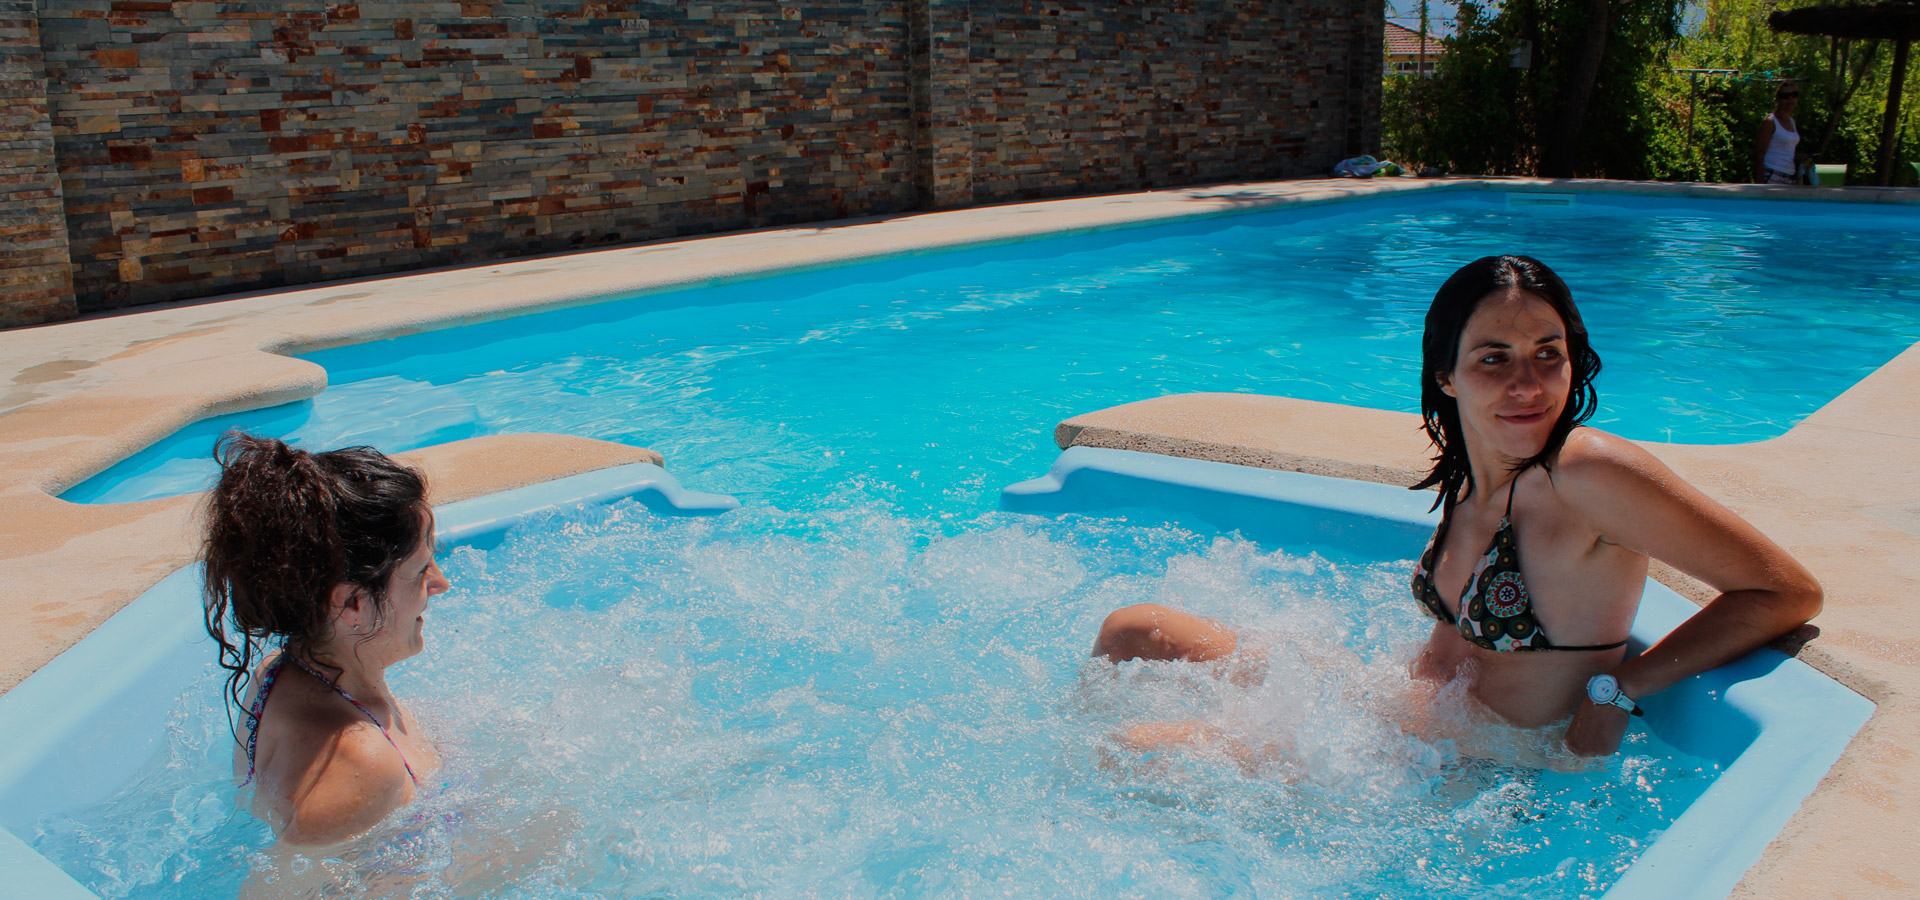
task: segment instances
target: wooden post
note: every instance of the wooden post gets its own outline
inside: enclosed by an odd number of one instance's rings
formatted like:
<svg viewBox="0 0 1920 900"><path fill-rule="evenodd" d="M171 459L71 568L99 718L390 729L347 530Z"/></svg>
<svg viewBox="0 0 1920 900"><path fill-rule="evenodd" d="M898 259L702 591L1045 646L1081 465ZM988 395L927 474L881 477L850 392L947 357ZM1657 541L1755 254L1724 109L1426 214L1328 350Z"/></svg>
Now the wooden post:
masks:
<svg viewBox="0 0 1920 900"><path fill-rule="evenodd" d="M1903 37L1896 46L1889 90L1884 115L1877 171L1878 185L1891 187L1893 157L1897 135L1897 128L1911 40Z"/></svg>

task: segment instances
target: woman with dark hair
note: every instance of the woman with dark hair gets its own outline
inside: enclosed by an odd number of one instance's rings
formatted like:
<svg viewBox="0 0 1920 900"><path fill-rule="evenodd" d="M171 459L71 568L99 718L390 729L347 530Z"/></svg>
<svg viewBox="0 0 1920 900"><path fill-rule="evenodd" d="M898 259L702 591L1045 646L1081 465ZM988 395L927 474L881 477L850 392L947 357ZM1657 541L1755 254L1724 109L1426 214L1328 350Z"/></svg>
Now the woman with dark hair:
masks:
<svg viewBox="0 0 1920 900"><path fill-rule="evenodd" d="M1794 114L1799 96L1798 87L1791 81L1783 81L1776 89L1776 108L1763 119L1758 129L1755 148L1755 182L1761 184L1798 184L1798 172L1806 154L1798 150L1801 135Z"/></svg>
<svg viewBox="0 0 1920 900"><path fill-rule="evenodd" d="M1601 365L1567 287L1548 267L1525 256L1484 257L1458 270L1439 290L1426 317L1421 382L1424 426L1437 451L1433 467L1416 489L1436 487L1443 520L1413 569L1413 598L1437 623L1412 667L1415 678L1435 683L1468 678L1471 697L1511 724L1533 729L1568 719L1565 746L1581 756L1614 753L1638 701L1694 674L1725 664L1802 625L1820 609L1822 590L1806 569L1752 526L1681 479L1651 455L1627 440L1581 425L1598 405L1592 382ZM1093 652L1116 661L1133 658L1216 660L1237 652L1238 636L1219 623L1148 603L1116 611L1103 624ZM1649 559L1658 559L1722 591L1706 607L1644 653L1627 659L1626 640L1647 576ZM1165 727L1149 731L1149 742L1179 741L1204 733Z"/></svg>
<svg viewBox="0 0 1920 900"><path fill-rule="evenodd" d="M386 668L421 651L426 603L449 586L433 559L433 519L423 476L368 447L309 453L275 440L230 431L215 447L222 474L208 501L205 546L205 621L228 675L225 695L245 716L245 735L236 730L235 771L255 788L253 811L273 826L284 845L334 845L365 831L413 798L422 777L437 765L438 755L386 685Z"/></svg>

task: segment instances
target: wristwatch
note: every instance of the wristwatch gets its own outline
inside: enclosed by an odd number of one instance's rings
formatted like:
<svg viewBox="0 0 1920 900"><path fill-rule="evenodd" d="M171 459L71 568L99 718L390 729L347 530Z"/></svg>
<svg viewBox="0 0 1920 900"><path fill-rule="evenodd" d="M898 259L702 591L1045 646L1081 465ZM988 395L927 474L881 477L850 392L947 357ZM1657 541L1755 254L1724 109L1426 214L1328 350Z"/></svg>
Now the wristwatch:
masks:
<svg viewBox="0 0 1920 900"><path fill-rule="evenodd" d="M1625 710L1635 716L1644 716L1643 710L1630 698L1621 692L1616 678L1608 674L1599 674L1592 677L1587 684L1587 694L1590 701L1599 705L1612 705Z"/></svg>

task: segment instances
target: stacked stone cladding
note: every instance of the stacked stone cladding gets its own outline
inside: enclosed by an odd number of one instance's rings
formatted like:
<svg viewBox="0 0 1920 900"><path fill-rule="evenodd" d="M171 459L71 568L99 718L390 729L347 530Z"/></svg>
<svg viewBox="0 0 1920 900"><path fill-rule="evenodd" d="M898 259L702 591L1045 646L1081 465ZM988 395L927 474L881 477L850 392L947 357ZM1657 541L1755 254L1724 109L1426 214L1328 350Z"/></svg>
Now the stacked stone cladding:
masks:
<svg viewBox="0 0 1920 900"><path fill-rule="evenodd" d="M862 1L788 8L768 3L460 3L156 2L152 0L47 0L42 19L80 305L93 308L650 238L910 208L912 196L903 10Z"/></svg>
<svg viewBox="0 0 1920 900"><path fill-rule="evenodd" d="M1043 2L974 4L971 24L972 198L977 203L1254 178L1280 178L1325 172L1336 159L1362 152L1373 142L1355 128L1378 115L1349 116L1377 104L1378 78L1369 79L1374 96L1348 97L1355 66L1369 61L1363 50L1380 42L1384 16L1378 4L1345 2L1125 2Z"/></svg>
<svg viewBox="0 0 1920 900"><path fill-rule="evenodd" d="M0 0L0 327L34 324L73 317L77 310L71 283L65 217L45 88L46 75L33 0Z"/></svg>
<svg viewBox="0 0 1920 900"><path fill-rule="evenodd" d="M1368 142L1363 131L1378 103L1351 74L1379 71L1379 0L1055 2L1048 0L845 2L376 2L39 0L45 119L58 163L75 308L80 311L721 230L1055 195L1318 172ZM25 201L0 194L7 222ZM0 10L31 10L30 0L0 0ZM12 286L0 307L19 306Z"/></svg>

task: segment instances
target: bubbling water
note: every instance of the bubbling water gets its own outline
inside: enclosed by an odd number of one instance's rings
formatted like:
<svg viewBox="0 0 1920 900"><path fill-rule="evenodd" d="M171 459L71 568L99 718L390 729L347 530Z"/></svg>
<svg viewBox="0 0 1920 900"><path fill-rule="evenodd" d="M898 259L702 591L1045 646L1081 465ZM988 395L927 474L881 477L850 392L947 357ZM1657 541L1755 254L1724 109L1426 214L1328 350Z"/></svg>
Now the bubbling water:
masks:
<svg viewBox="0 0 1920 900"><path fill-rule="evenodd" d="M1428 629L1404 594L1405 565L1274 550L1241 539L1075 516L1055 521L993 512L968 522L905 516L856 486L819 509L747 508L711 519L658 518L633 502L548 517L520 527L493 549L456 548L442 562L455 587L427 610L427 651L393 672L394 688L439 741L446 761L419 800L344 851L322 859L262 851L271 835L238 809L228 772L230 744L213 677L182 699L165 755L104 808L44 823L35 845L105 897L232 897L249 876L259 885L314 884L315 895L496 898L831 897L1597 896L1708 783L1713 769L1634 732L1618 760L1570 775L1485 761L1402 728L1407 659ZM1109 610L1152 601L1228 621L1249 650L1219 665L1089 660L1093 632ZM1221 738L1189 750L1137 751L1121 737L1141 722L1199 722ZM1442 690L1436 716L1468 707Z"/></svg>

